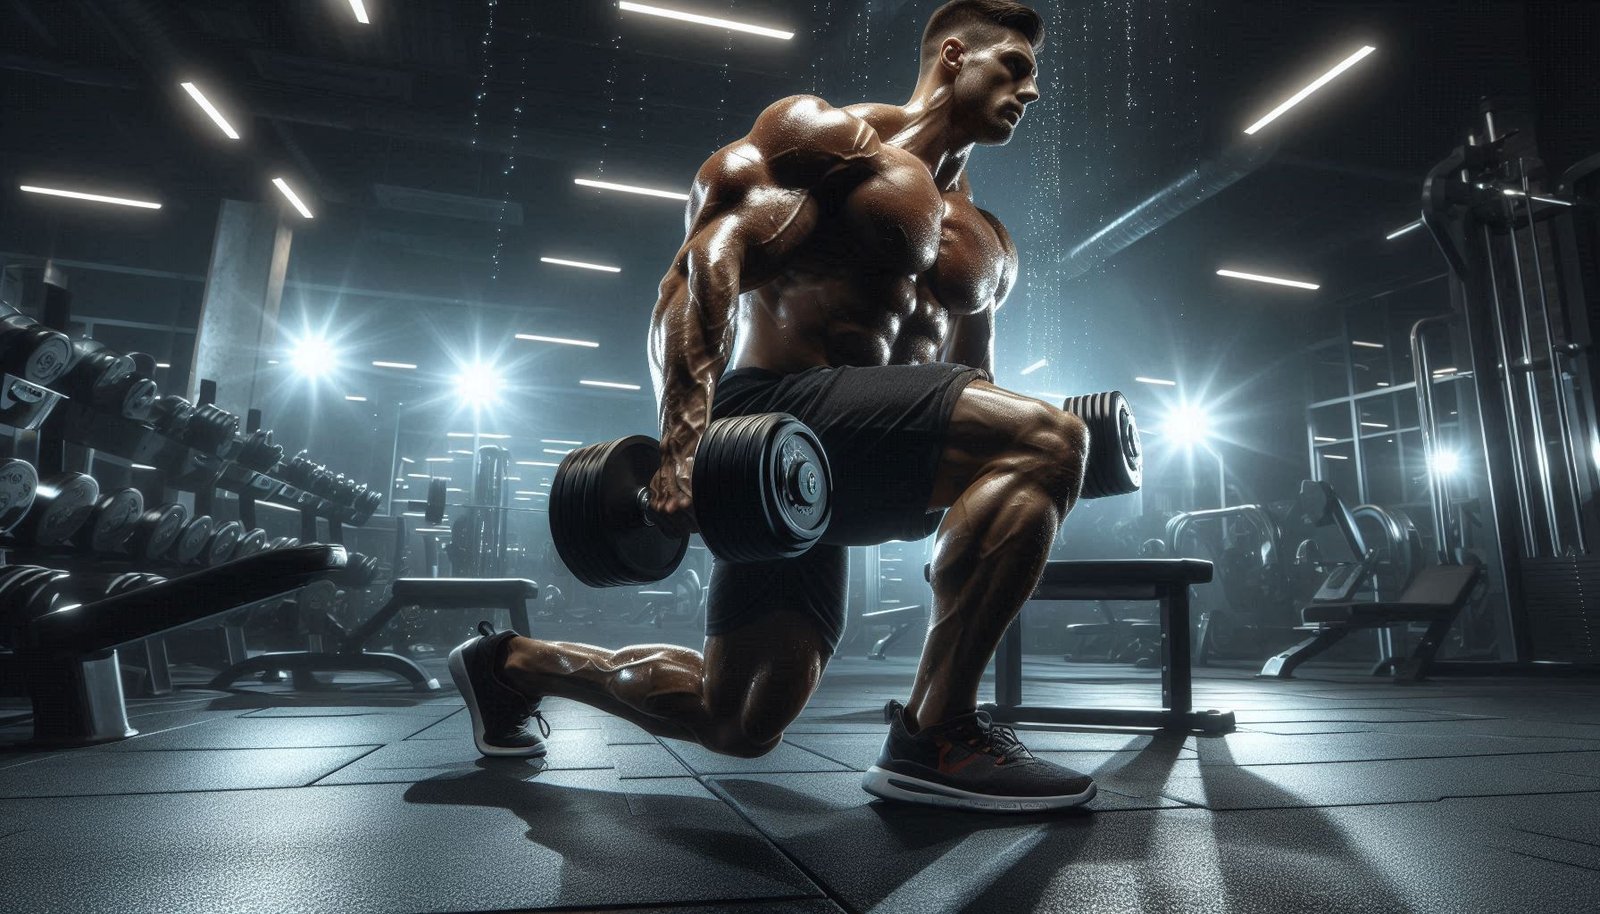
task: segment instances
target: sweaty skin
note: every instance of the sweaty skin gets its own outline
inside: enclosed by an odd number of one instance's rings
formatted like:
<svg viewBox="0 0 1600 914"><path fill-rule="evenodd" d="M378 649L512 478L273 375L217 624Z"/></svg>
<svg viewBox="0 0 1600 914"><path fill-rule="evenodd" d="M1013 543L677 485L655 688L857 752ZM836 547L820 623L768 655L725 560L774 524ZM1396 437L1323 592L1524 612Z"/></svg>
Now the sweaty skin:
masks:
<svg viewBox="0 0 1600 914"><path fill-rule="evenodd" d="M999 220L975 206L964 169L975 144L1005 144L1038 91L1033 50L1020 34L996 28L976 40L948 36L924 64L916 90L905 105L865 104L836 109L817 97L793 96L769 106L746 137L715 153L697 173L687 214L686 239L662 282L648 342L660 412L663 464L651 484L651 504L662 527L677 533L695 529L690 483L694 451L709 421L717 381L728 368L756 367L789 374L815 366L873 366L948 361L991 370L994 317L1017 277L1017 252ZM949 510L937 536L932 623L907 711L914 729L975 708L978 681L1001 636L1036 583L1054 533L1077 496L1088 441L1081 422L1053 407L978 380L957 397L929 508ZM667 644L610 649L575 643L512 639L506 677L527 694L569 697L628 718L656 735L687 739L731 755L760 755L775 746L819 682L829 651L817 625L776 596L772 613L707 641L705 654Z"/></svg>

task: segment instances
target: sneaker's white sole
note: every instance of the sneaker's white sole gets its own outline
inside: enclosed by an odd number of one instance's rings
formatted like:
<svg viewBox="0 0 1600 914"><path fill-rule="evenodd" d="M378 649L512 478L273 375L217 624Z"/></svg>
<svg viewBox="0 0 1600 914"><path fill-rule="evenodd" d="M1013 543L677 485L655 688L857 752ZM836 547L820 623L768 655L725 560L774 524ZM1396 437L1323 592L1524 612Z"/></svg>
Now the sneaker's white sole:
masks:
<svg viewBox="0 0 1600 914"><path fill-rule="evenodd" d="M452 678L462 696L471 718L474 743L480 752L486 756L505 757L545 757L548 748L542 744L524 748L499 747L488 744L485 740L485 731L476 695L465 667L463 651L481 639L474 638L458 646L450 653L448 664Z"/></svg>
<svg viewBox="0 0 1600 914"><path fill-rule="evenodd" d="M1092 781L1080 794L1047 797L1013 797L974 793L909 777L874 766L865 773L862 786L865 791L882 799L975 811L1007 813L1036 813L1075 807L1089 802L1096 795L1097 787Z"/></svg>

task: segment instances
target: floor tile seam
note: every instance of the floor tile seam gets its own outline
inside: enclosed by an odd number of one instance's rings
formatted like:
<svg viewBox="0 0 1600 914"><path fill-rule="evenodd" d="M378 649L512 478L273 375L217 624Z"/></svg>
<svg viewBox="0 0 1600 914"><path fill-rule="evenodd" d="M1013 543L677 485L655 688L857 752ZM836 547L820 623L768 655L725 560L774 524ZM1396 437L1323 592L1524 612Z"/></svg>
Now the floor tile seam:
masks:
<svg viewBox="0 0 1600 914"><path fill-rule="evenodd" d="M306 783L299 785L301 787L309 787L314 785L320 780L348 767L362 759L367 758L384 748L384 745L376 745L369 748L367 752L363 753L355 758L349 760L330 771L320 775Z"/></svg>
<svg viewBox="0 0 1600 914"><path fill-rule="evenodd" d="M1190 804L1178 798L1160 794L1161 798L1184 804L1185 807L1202 809L1217 814L1232 813L1275 812L1301 810L1375 808L1398 806L1417 806L1455 801L1467 801L1524 797L1577 795L1600 793L1593 789L1574 789L1570 790L1548 790L1521 792L1460 795L1443 795L1434 798L1407 800L1392 800L1365 802L1308 804L1272 806L1256 806L1232 808L1216 808L1211 806ZM1162 811L1162 807L1151 811Z"/></svg>
<svg viewBox="0 0 1600 914"><path fill-rule="evenodd" d="M1551 834L1530 829L1512 826L1513 830L1527 834L1534 835L1558 841L1582 845L1587 847L1600 848L1600 843L1587 841L1566 836Z"/></svg>
<svg viewBox="0 0 1600 914"><path fill-rule="evenodd" d="M839 759L834 758L822 752L791 742L786 735L781 741L790 745L795 748L841 766L849 771L855 771L859 770L852 765Z"/></svg>
<svg viewBox="0 0 1600 914"><path fill-rule="evenodd" d="M683 901L666 901L612 904L563 905L558 907L540 907L536 909L486 909L457 912L455 914L588 914L592 912L614 912L624 914L628 912L683 909L691 912L717 906L740 907L788 905L798 901L830 901L827 895L819 893L811 895L778 895L755 898L712 899Z"/></svg>
<svg viewBox="0 0 1600 914"><path fill-rule="evenodd" d="M1541 855L1514 848L1495 847L1499 850L1522 857L1556 864L1591 872L1600 872L1600 867L1594 867Z"/></svg>
<svg viewBox="0 0 1600 914"><path fill-rule="evenodd" d="M1376 762L1400 762L1479 758L1511 758L1527 756L1578 754L1597 751L1590 749L1568 749L1520 752L1472 753L1468 754L1409 756L1393 758L1333 759L1302 761L1241 763L1227 762L1208 762L1201 758L1197 763L1202 767L1224 767L1245 768L1318 765L1370 764Z"/></svg>
<svg viewBox="0 0 1600 914"><path fill-rule="evenodd" d="M728 808L766 841L773 849L811 882L823 896L850 914L859 914L858 910L839 894L816 872L802 860L798 854L790 852L776 837L761 826L730 793L714 780L708 780L708 776L695 775L703 788L721 800Z"/></svg>
<svg viewBox="0 0 1600 914"><path fill-rule="evenodd" d="M340 744L293 746L242 746L218 747L123 748L113 749L101 747L97 755L124 755L178 752L243 752L338 749L346 749L376 747L381 748L392 743L379 743ZM88 750L98 747L83 747ZM104 744L108 746L117 744Z"/></svg>

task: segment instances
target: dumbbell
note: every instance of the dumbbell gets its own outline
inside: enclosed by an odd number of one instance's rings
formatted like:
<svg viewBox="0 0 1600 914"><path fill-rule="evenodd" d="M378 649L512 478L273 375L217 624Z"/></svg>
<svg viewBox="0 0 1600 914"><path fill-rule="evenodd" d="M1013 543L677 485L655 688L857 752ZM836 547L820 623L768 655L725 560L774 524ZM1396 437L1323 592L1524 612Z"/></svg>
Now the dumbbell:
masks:
<svg viewBox="0 0 1600 914"><path fill-rule="evenodd" d="M30 506L21 521L14 529L12 535L18 541L32 546L51 547L66 543L84 524L94 510L100 494L98 483L90 476L80 473L63 473L39 481Z"/></svg>
<svg viewBox="0 0 1600 914"><path fill-rule="evenodd" d="M199 563L206 551L217 525L209 515L201 515L190 519L184 525L181 532L166 555L167 559L178 564L187 565Z"/></svg>
<svg viewBox="0 0 1600 914"><path fill-rule="evenodd" d="M26 641L20 633L32 620L54 609L60 598L55 586L59 580L67 576L67 572L56 569L30 565L8 565L0 568L0 641L16 648Z"/></svg>
<svg viewBox="0 0 1600 914"><path fill-rule="evenodd" d="M253 555L264 550L268 541L267 532L261 528L252 528L241 537L236 548L234 558L241 558Z"/></svg>
<svg viewBox="0 0 1600 914"><path fill-rule="evenodd" d="M234 459L247 468L263 473L269 473L281 461L283 454L283 447L273 443L273 433L269 430L258 430L250 433L241 440Z"/></svg>
<svg viewBox="0 0 1600 914"><path fill-rule="evenodd" d="M246 532L239 521L228 521L216 526L199 558L200 563L208 567L214 567L232 561L236 556L238 546Z"/></svg>
<svg viewBox="0 0 1600 914"><path fill-rule="evenodd" d="M42 386L50 386L69 369L74 354L71 339L66 335L42 325L30 317L7 307L5 315L0 316L0 373L11 374Z"/></svg>
<svg viewBox="0 0 1600 914"><path fill-rule="evenodd" d="M1115 496L1138 491L1142 482L1142 450L1136 425L1128 403L1119 390L1067 398L1061 409L1077 416L1088 427L1090 441L1080 498L1087 499Z"/></svg>
<svg viewBox="0 0 1600 914"><path fill-rule="evenodd" d="M692 485L695 513L706 548L725 561L748 562L797 556L809 549L826 531L831 515L831 475L821 443L810 429L789 414L769 413L720 420L708 426L695 453ZM646 436L633 436L576 449L565 457L554 475L548 519L557 554L576 578L591 586L622 586L660 581L677 569L688 547L688 536L668 536L656 523L649 506L649 481L661 469L660 442Z"/></svg>
<svg viewBox="0 0 1600 914"><path fill-rule="evenodd" d="M151 422L163 433L203 452L217 454L236 437L240 423L238 417L210 403L196 407L181 396L169 395L155 402L151 414Z"/></svg>
<svg viewBox="0 0 1600 914"><path fill-rule="evenodd" d="M160 391L154 381L139 374L133 358L112 350L96 340L80 339L72 342L76 361L60 380L60 389L69 396L103 410L136 421L147 420Z"/></svg>
<svg viewBox="0 0 1600 914"><path fill-rule="evenodd" d="M0 534L6 534L19 525L28 514L35 500L39 481L34 467L26 461L15 459L0 460Z"/></svg>
<svg viewBox="0 0 1600 914"><path fill-rule="evenodd" d="M180 504L173 503L145 509L134 523L132 533L116 552L142 563L157 562L169 553L183 531L188 519L188 511Z"/></svg>
<svg viewBox="0 0 1600 914"><path fill-rule="evenodd" d="M126 488L101 496L97 501L83 524L72 537L73 544L80 550L100 554L116 552L131 537L144 511L143 495L137 488Z"/></svg>

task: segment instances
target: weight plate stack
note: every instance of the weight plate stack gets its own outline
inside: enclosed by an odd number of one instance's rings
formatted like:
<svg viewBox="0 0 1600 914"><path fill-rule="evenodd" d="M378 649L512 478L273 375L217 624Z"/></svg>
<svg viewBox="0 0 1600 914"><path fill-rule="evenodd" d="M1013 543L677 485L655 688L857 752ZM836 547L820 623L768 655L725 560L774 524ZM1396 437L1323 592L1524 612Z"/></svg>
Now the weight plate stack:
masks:
<svg viewBox="0 0 1600 914"><path fill-rule="evenodd" d="M553 480L549 511L552 539L562 561L579 581L593 587L634 585L662 580L679 566L687 550L688 536L670 536L645 521L639 495L661 466L659 443L647 436L632 436L580 448L565 456Z"/></svg>
<svg viewBox="0 0 1600 914"><path fill-rule="evenodd" d="M831 472L820 442L809 428L789 414L769 413L718 420L707 429L696 452L693 483L696 516L706 547L721 559L738 562L755 562L802 555L826 532L831 515Z"/></svg>
<svg viewBox="0 0 1600 914"><path fill-rule="evenodd" d="M256 554L264 550L268 542L268 538L265 530L261 528L252 528L240 538L234 554L235 559L241 558Z"/></svg>
<svg viewBox="0 0 1600 914"><path fill-rule="evenodd" d="M143 496L139 489L125 488L101 497L86 521L74 535L73 541L80 549L101 554L115 551L131 537L144 511Z"/></svg>
<svg viewBox="0 0 1600 914"><path fill-rule="evenodd" d="M212 518L204 514L188 521L173 548L171 558L176 562L183 564L193 564L200 560L208 544L216 526Z"/></svg>
<svg viewBox="0 0 1600 914"><path fill-rule="evenodd" d="M33 464L17 459L0 460L0 533L8 533L27 516L35 500L39 480Z"/></svg>
<svg viewBox="0 0 1600 914"><path fill-rule="evenodd" d="M182 504L172 503L145 510L137 521L127 545L127 552L138 561L147 562L158 560L170 551L182 533L188 518L187 510Z"/></svg>
<svg viewBox="0 0 1600 914"><path fill-rule="evenodd" d="M1079 417L1089 427L1090 443L1080 498L1087 499L1127 494L1138 491L1142 483L1142 449L1135 421L1126 400L1120 390L1067 398L1062 409Z"/></svg>

